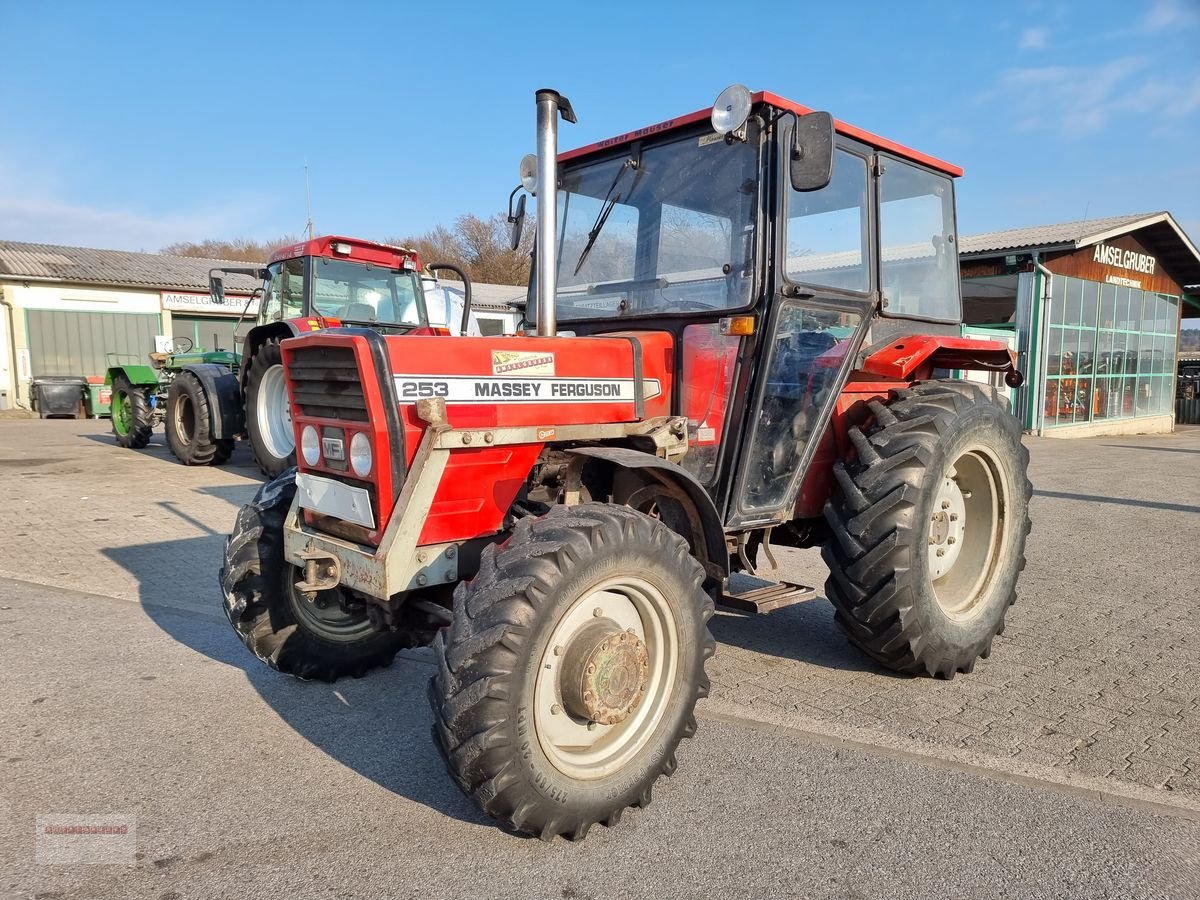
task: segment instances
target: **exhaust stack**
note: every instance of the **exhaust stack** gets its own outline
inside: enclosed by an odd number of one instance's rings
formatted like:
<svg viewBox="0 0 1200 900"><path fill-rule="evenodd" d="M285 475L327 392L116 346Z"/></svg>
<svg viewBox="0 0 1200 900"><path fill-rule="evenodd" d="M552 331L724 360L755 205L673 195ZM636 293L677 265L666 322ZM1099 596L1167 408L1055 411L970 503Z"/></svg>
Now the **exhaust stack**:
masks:
<svg viewBox="0 0 1200 900"><path fill-rule="evenodd" d="M539 336L553 336L557 333L556 310L557 282L557 142L559 113L567 122L575 123L577 119L568 99L552 89L541 89L536 92L537 116L537 178L536 283L537 320L535 333Z"/></svg>

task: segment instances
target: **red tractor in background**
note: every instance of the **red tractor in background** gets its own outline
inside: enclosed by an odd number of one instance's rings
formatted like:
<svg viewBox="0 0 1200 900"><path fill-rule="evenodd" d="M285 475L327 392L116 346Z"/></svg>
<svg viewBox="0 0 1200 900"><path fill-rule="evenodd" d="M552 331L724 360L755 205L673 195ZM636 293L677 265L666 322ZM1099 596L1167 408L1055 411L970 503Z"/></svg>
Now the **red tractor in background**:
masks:
<svg viewBox="0 0 1200 900"><path fill-rule="evenodd" d="M962 170L774 95L733 86L707 109L558 155L558 117L575 121L569 101L550 89L537 92L537 159L521 172L539 207L528 335L470 338L391 337L363 328L338 328L285 340L279 347L300 451L297 467L271 482L239 513L221 572L226 614L244 643L270 667L304 678L330 680L387 664L400 648L431 643L437 667L429 687L435 738L454 780L486 812L524 833L581 838L594 823L615 824L627 806L646 806L658 776L675 772L677 744L696 731L695 703L709 692L705 664L716 648L706 626L716 604L758 614L812 595L812 589L764 580L756 568L773 545L821 546L831 573L825 591L850 642L893 671L949 678L991 653L1023 567L1031 489L1019 425L993 388L943 377L951 369L1004 371L1011 385L1021 379L1004 344L962 339L953 178Z"/></svg>
<svg viewBox="0 0 1200 900"><path fill-rule="evenodd" d="M204 421L166 414L168 438L175 455L185 462L211 459L206 443L228 442L231 449L233 436L245 432L262 472L273 478L295 463L295 445L279 345L283 339L341 325L365 326L383 334L444 335L469 332L465 309L460 319L440 304L427 303L420 259L414 250L343 236L321 236L276 250L265 267L223 268L210 271L210 292L215 302L226 302L222 274L249 275L263 280L257 323L244 337L238 378L214 379L205 404L194 404ZM432 264L425 271L449 270L458 275L469 295L470 279L456 266Z"/></svg>

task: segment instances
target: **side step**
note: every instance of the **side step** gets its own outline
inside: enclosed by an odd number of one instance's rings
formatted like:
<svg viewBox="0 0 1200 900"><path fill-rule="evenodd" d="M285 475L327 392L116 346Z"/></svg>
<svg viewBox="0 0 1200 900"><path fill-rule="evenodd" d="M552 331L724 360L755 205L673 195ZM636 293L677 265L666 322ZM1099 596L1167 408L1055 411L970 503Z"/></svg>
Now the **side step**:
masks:
<svg viewBox="0 0 1200 900"><path fill-rule="evenodd" d="M729 579L719 605L742 613L753 614L765 613L810 599L817 593L815 588L788 582L775 582L741 573L734 573Z"/></svg>

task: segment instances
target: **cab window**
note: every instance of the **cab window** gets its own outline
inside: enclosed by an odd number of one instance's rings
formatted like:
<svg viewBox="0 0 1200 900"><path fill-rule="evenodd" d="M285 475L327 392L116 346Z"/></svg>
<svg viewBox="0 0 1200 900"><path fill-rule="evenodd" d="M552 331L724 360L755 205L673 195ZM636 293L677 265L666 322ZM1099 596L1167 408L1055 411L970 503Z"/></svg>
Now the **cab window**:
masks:
<svg viewBox="0 0 1200 900"><path fill-rule="evenodd" d="M278 262L269 266L270 280L262 305L261 320L265 322L279 321L303 315L304 281L304 259L299 258Z"/></svg>

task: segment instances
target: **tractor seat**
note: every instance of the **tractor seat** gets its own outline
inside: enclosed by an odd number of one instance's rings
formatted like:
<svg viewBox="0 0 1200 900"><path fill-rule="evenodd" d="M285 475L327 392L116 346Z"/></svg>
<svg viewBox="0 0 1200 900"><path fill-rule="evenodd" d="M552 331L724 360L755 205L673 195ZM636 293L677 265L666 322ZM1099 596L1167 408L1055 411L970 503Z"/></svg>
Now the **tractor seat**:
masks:
<svg viewBox="0 0 1200 900"><path fill-rule="evenodd" d="M156 368L162 368L165 364L171 354L162 352L151 352L148 355L152 365Z"/></svg>
<svg viewBox="0 0 1200 900"><path fill-rule="evenodd" d="M368 303L348 303L341 314L341 318L358 321L376 321L377 315L376 310Z"/></svg>

